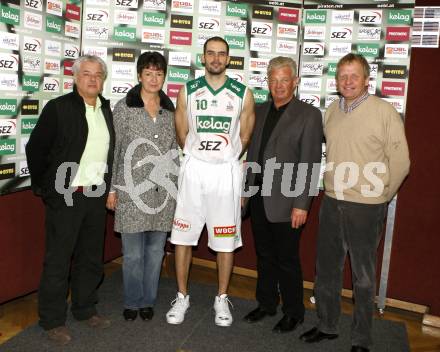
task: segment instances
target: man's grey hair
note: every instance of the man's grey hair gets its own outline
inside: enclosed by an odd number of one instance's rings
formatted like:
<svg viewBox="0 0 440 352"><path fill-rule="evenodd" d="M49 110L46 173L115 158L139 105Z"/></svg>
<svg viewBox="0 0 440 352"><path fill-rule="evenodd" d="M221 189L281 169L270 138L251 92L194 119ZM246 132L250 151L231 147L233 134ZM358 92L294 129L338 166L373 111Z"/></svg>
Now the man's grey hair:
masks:
<svg viewBox="0 0 440 352"><path fill-rule="evenodd" d="M104 81L107 77L107 67L105 63L100 57L93 55L83 55L76 59L72 67L73 76L76 77L79 72L81 64L84 62L92 62L99 63L101 67L102 71L104 75Z"/></svg>
<svg viewBox="0 0 440 352"><path fill-rule="evenodd" d="M279 57L272 58L269 62L267 70L267 75L270 76L272 70L287 66L291 68L293 77L297 77L297 65L295 61L291 58L290 57L278 56Z"/></svg>

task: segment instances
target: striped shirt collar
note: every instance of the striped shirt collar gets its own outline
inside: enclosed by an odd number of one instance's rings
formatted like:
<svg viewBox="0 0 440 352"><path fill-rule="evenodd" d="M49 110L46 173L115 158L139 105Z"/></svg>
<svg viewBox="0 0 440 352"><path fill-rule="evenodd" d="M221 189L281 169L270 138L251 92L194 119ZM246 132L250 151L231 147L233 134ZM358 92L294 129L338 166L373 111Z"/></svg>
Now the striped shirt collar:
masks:
<svg viewBox="0 0 440 352"><path fill-rule="evenodd" d="M367 89L362 95L354 100L352 104L346 107L345 100L345 99L342 95L339 102L339 106L340 110L346 113L350 113L369 97L370 94L369 93Z"/></svg>

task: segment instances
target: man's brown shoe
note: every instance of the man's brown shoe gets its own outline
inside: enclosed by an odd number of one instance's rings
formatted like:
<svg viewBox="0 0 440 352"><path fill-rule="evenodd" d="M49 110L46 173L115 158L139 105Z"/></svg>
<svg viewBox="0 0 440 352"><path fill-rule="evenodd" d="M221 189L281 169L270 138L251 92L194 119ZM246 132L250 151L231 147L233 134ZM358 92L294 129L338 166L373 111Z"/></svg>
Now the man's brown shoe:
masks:
<svg viewBox="0 0 440 352"><path fill-rule="evenodd" d="M61 326L48 330L47 331L47 335L49 339L57 343L57 344L64 345L68 344L71 340L72 338L69 331L66 326Z"/></svg>
<svg viewBox="0 0 440 352"><path fill-rule="evenodd" d="M111 325L111 321L110 320L98 315L95 315L93 316L87 320L87 323L90 327L95 328L100 328L102 329L107 328Z"/></svg>

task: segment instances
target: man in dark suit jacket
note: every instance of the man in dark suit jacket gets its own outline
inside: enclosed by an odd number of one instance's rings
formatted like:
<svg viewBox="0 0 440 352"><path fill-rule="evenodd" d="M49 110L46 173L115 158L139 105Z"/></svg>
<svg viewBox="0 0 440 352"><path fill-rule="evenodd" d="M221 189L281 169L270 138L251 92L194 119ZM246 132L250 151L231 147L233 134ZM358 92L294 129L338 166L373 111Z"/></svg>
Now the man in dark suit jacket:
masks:
<svg viewBox="0 0 440 352"><path fill-rule="evenodd" d="M70 331L65 327L67 305L66 299L69 287L69 271L72 303L71 310L75 319L86 321L92 327L106 328L111 324L109 320L97 315L95 305L97 301L97 288L103 276L103 251L106 214L105 204L110 184L115 140L110 102L100 95L107 72L105 62L96 56L84 56L77 59L73 66L75 84L72 92L49 101L44 108L26 146L26 153L31 176L32 188L35 194L42 197L45 205L46 219L46 246L44 264L39 290L39 323L47 332L48 338L60 344L67 344L71 339Z"/></svg>
<svg viewBox="0 0 440 352"><path fill-rule="evenodd" d="M243 318L250 323L256 322L268 315L274 315L281 295L284 316L274 327L273 332L287 332L292 331L303 322L304 315L302 274L299 253L299 247L301 228L305 224L312 199L316 192L319 175L323 133L321 113L318 109L295 98L294 94L298 81L296 64L292 59L285 57L276 57L269 62L268 71L269 87L272 99L256 108L256 123L246 160L249 167L257 168L251 162L259 164L264 173L248 173L246 184L250 192L258 187L259 191L245 202L244 207L249 207L257 257L257 267L258 275L256 296L259 306Z"/></svg>

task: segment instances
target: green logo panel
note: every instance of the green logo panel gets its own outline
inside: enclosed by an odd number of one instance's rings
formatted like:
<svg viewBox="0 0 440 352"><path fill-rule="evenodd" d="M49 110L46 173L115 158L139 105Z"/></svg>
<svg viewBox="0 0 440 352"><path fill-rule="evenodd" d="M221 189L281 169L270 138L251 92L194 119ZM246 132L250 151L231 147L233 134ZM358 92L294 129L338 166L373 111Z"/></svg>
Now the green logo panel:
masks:
<svg viewBox="0 0 440 352"><path fill-rule="evenodd" d="M327 13L325 10L306 10L305 19L305 23L307 24L311 24L326 23L326 19Z"/></svg>
<svg viewBox="0 0 440 352"><path fill-rule="evenodd" d="M30 134L34 128L36 124L38 119L36 118L23 118L21 121L21 134Z"/></svg>
<svg viewBox="0 0 440 352"><path fill-rule="evenodd" d="M20 23L20 10L13 8L5 6L0 6L0 22L7 24L18 26Z"/></svg>
<svg viewBox="0 0 440 352"><path fill-rule="evenodd" d="M0 140L0 155L8 155L15 154L16 146L16 140L14 139L3 139L5 140Z"/></svg>
<svg viewBox="0 0 440 352"><path fill-rule="evenodd" d="M47 16L46 19L46 31L48 32L57 33L61 33L63 30L63 20L57 17L53 16Z"/></svg>
<svg viewBox="0 0 440 352"><path fill-rule="evenodd" d="M197 133L219 133L228 134L230 129L231 123L232 118L225 116L197 116Z"/></svg>
<svg viewBox="0 0 440 352"><path fill-rule="evenodd" d="M25 91L34 92L39 90L39 86L40 78L39 76L35 76L25 75L23 76L22 89Z"/></svg>
<svg viewBox="0 0 440 352"><path fill-rule="evenodd" d="M405 10L401 9L403 10L390 10L388 14L387 19L389 24L401 24L410 25L411 23L412 11L410 10Z"/></svg>
<svg viewBox="0 0 440 352"><path fill-rule="evenodd" d="M245 46L246 38L242 36L237 36L227 35L226 34L225 39L231 49L245 49Z"/></svg>
<svg viewBox="0 0 440 352"><path fill-rule="evenodd" d="M248 13L248 8L247 4L239 3L232 3L228 2L227 4L226 15L228 16L243 17L247 17Z"/></svg>
<svg viewBox="0 0 440 352"><path fill-rule="evenodd" d="M258 90L254 89L253 92L254 99L256 104L260 104L265 102L268 100L269 92L268 90Z"/></svg>
<svg viewBox="0 0 440 352"><path fill-rule="evenodd" d="M357 47L357 54L359 54L365 57L378 57L379 55L379 44L358 44Z"/></svg>
<svg viewBox="0 0 440 352"><path fill-rule="evenodd" d="M135 42L136 40L136 28L126 27L114 27L113 39L122 41Z"/></svg>
<svg viewBox="0 0 440 352"><path fill-rule="evenodd" d="M328 68L327 75L330 76L336 76L336 69L337 63L330 63L328 64Z"/></svg>
<svg viewBox="0 0 440 352"><path fill-rule="evenodd" d="M166 14L164 13L150 12L144 12L143 15L143 25L150 26L164 27L165 25Z"/></svg>
<svg viewBox="0 0 440 352"><path fill-rule="evenodd" d="M15 99L0 99L0 115L13 115L17 114L17 106L18 108L17 100Z"/></svg>
<svg viewBox="0 0 440 352"><path fill-rule="evenodd" d="M184 69L173 67L169 67L168 70L168 79L169 81L178 82L186 82L189 80L190 76L190 70L188 69Z"/></svg>

